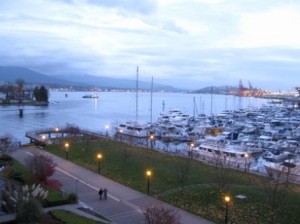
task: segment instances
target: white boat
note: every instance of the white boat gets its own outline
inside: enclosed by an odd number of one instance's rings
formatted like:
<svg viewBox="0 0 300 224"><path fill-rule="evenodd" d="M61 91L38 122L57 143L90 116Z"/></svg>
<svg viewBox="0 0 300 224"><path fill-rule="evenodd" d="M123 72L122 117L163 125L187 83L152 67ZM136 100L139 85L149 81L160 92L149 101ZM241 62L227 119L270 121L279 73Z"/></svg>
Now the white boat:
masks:
<svg viewBox="0 0 300 224"><path fill-rule="evenodd" d="M194 158L201 160L204 160L210 162L221 165L236 168L244 168L249 170L252 163L253 165L258 156L262 153L262 149L255 146L241 145L227 144L225 141L207 140L203 142L198 146L192 148Z"/></svg>
<svg viewBox="0 0 300 224"><path fill-rule="evenodd" d="M118 125L115 132L123 136L129 136L141 138L146 138L149 136L149 132L150 126L147 124L140 124L136 122L125 122L127 123L122 123Z"/></svg>
<svg viewBox="0 0 300 224"><path fill-rule="evenodd" d="M93 98L91 99L96 98L97 100L98 96L98 95L91 94L89 95L85 95L81 98Z"/></svg>
<svg viewBox="0 0 300 224"><path fill-rule="evenodd" d="M139 93L138 86L138 72L139 70L137 66L137 71L136 90L136 121L133 122L129 121L128 122L119 124L116 128L116 133L114 134L121 136L121 138L126 137L127 137L148 138L150 135L150 125L148 124L142 124L138 123L138 91Z"/></svg>
<svg viewBox="0 0 300 224"><path fill-rule="evenodd" d="M272 177L279 180L293 182L299 182L300 180L300 161L296 159L288 159L283 162L278 163L274 162L265 162L264 164L267 174Z"/></svg>
<svg viewBox="0 0 300 224"><path fill-rule="evenodd" d="M166 113L162 113L158 118L158 122L161 123L174 123L186 121L187 122L190 116L186 114L184 114L180 111L175 109L173 110L171 110Z"/></svg>

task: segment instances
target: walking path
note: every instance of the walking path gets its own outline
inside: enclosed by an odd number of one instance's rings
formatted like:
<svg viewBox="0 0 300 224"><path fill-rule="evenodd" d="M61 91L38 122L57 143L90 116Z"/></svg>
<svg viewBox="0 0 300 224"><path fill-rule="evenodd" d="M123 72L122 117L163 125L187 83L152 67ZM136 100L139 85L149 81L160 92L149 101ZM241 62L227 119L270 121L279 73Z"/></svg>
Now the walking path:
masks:
<svg viewBox="0 0 300 224"><path fill-rule="evenodd" d="M57 170L51 178L59 181L62 185L63 191L70 193L72 192L77 193L80 202L109 219L115 223L124 224L145 224L144 217L141 210L151 204L159 204L167 207L177 209L181 217L181 223L186 224L211 224L211 222L192 214L160 201L147 195L120 184L104 177L92 171L86 169L75 164L35 147L31 147L29 148L25 148L15 151L12 156L23 164L27 157L42 152L51 155L56 165L56 170ZM106 187L108 190L108 200L102 200L99 199L98 191L100 187Z"/></svg>

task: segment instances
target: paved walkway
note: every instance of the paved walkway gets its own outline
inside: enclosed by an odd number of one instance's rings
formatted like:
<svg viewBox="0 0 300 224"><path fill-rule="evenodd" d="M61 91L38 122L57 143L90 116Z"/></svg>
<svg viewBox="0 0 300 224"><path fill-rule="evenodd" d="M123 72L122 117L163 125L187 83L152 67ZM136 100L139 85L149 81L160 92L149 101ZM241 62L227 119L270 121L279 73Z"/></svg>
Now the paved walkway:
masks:
<svg viewBox="0 0 300 224"><path fill-rule="evenodd" d="M181 210L163 202L161 202L147 195L127 187L104 177L95 172L88 170L68 161L54 155L50 154L54 161L57 165L55 174L51 178L59 181L62 185L62 189L66 192L70 193L71 192L77 193L80 201L82 203L111 220L115 223L120 224L145 224L144 218L141 210L151 204L159 203L164 206L168 206L177 210L181 216L181 223L186 224L211 224L211 222L187 212ZM13 157L23 163L28 156L32 156L34 154L42 152L48 154L48 153L40 149L33 147L20 149L13 153ZM100 200L97 192L98 192L99 187L106 187L108 191L108 200Z"/></svg>

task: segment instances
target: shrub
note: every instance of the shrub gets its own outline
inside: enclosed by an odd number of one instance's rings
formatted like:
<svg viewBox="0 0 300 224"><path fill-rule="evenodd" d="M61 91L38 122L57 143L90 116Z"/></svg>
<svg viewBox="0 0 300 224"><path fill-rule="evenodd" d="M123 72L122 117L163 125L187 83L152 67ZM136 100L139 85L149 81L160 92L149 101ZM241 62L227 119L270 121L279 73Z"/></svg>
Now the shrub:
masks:
<svg viewBox="0 0 300 224"><path fill-rule="evenodd" d="M70 204L71 202L73 204L78 202L78 198L77 194L73 193L70 193L68 199Z"/></svg>
<svg viewBox="0 0 300 224"><path fill-rule="evenodd" d="M35 223L40 221L43 215L43 210L40 202L34 198L29 198L28 200L24 200L20 201L17 205L17 210L16 219L17 223Z"/></svg>

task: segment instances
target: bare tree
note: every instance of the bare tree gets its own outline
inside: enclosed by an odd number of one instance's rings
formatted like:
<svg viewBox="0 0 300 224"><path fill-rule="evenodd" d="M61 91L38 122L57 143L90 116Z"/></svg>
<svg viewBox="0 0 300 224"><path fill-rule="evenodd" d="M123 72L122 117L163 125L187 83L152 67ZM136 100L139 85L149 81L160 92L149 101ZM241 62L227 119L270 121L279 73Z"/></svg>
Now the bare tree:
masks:
<svg viewBox="0 0 300 224"><path fill-rule="evenodd" d="M129 151L127 145L126 145L122 147L122 159L125 166L130 156Z"/></svg>
<svg viewBox="0 0 300 224"><path fill-rule="evenodd" d="M42 182L46 182L48 177L52 176L54 174L56 165L51 157L45 154L40 154L30 157L28 157L26 161L27 164L32 173L34 180L40 183Z"/></svg>
<svg viewBox="0 0 300 224"><path fill-rule="evenodd" d="M170 208L165 207L160 204L150 204L150 205L146 207L143 211L144 216L147 224L180 224L180 221L181 217L177 210Z"/></svg>
<svg viewBox="0 0 300 224"><path fill-rule="evenodd" d="M69 135L75 136L79 134L80 132L80 128L76 125L67 123L66 127L64 129L65 132L71 134Z"/></svg>
<svg viewBox="0 0 300 224"><path fill-rule="evenodd" d="M227 158L223 156L220 154L216 154L214 157L215 173L216 183L218 183L219 188L220 186L221 191L226 192L229 190L229 184L233 177L234 177L235 173L232 169L228 168L227 167L228 163Z"/></svg>
<svg viewBox="0 0 300 224"><path fill-rule="evenodd" d="M17 142L12 136L8 135L3 135L5 136L0 136L0 152L3 154L9 154L14 151L19 147L19 144Z"/></svg>
<svg viewBox="0 0 300 224"><path fill-rule="evenodd" d="M191 160L189 159L181 159L183 160L179 160L179 165L178 163L176 167L177 171L177 179L181 186L183 188L186 184L187 183L190 170L191 164Z"/></svg>
<svg viewBox="0 0 300 224"><path fill-rule="evenodd" d="M291 163L285 162L281 164L277 164L273 169L267 169L267 172L270 176L266 178L260 178L259 183L264 190L264 194L266 198L267 205L267 209L271 212L271 223L273 224L277 223L277 218L279 214L280 209L282 209L285 205L286 200L291 187L291 184L293 180L293 177L291 172L295 165Z"/></svg>
<svg viewBox="0 0 300 224"><path fill-rule="evenodd" d="M17 88L18 100L21 102L24 97L24 85L25 83L23 79L18 79L16 80Z"/></svg>

